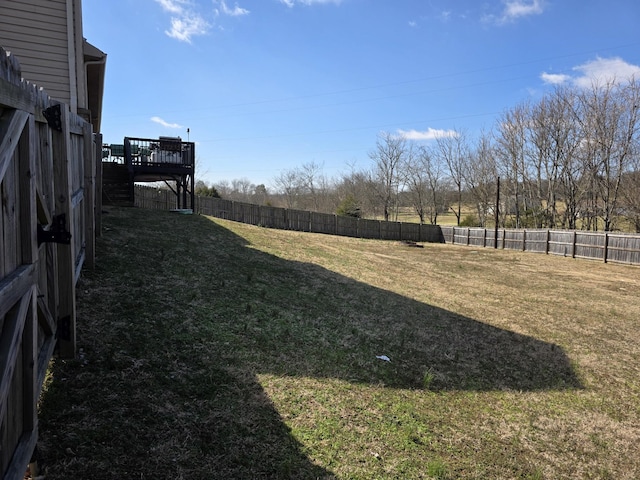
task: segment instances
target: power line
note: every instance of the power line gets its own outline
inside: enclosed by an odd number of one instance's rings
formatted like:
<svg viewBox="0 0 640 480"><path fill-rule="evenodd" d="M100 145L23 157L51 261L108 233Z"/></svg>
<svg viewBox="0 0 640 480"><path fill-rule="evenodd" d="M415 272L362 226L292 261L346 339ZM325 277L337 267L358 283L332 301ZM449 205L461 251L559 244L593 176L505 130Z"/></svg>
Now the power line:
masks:
<svg viewBox="0 0 640 480"><path fill-rule="evenodd" d="M348 94L370 90L381 89L431 81L451 78L517 67L555 60L595 54L618 49L639 46L640 42L632 43L594 50L552 56L530 60L461 71L446 73L415 79L403 80L395 82L358 87L347 89L271 99L267 99L224 105L217 105L185 110L170 110L159 112L153 114L165 115L167 114L228 109L294 101ZM353 103L360 103L388 98L396 98L403 95L398 94L385 97L379 97L358 101ZM299 107L290 110L306 109L310 107ZM453 88L466 88L470 86L450 87ZM335 105L349 104L346 102ZM126 117L122 115L113 117ZM508 80L497 80L497 82Z"/></svg>

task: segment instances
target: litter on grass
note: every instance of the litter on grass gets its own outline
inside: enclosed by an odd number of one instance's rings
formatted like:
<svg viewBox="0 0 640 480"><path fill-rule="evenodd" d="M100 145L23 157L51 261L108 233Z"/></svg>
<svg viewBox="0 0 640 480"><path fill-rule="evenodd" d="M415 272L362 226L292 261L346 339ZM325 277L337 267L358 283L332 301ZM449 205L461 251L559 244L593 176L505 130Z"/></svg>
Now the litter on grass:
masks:
<svg viewBox="0 0 640 480"><path fill-rule="evenodd" d="M384 355L378 355L380 356L376 356L376 358L385 361L390 362L390 358L388 356Z"/></svg>

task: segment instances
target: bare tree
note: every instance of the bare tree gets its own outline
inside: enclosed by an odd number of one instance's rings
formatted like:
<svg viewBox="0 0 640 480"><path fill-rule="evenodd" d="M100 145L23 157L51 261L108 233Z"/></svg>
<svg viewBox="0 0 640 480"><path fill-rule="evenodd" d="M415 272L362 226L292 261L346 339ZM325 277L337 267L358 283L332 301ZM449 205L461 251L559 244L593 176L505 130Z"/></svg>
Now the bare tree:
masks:
<svg viewBox="0 0 640 480"><path fill-rule="evenodd" d="M558 88L553 94L553 105L557 112L554 116L554 121L558 123L555 128L555 154L560 165L559 194L564 202L564 212L562 222L563 227L576 230L578 217L580 213L580 204L585 197L587 190L586 186L588 177L585 165L580 155L580 150L582 143L582 138L580 125L579 110L577 106L577 90L570 88Z"/></svg>
<svg viewBox="0 0 640 480"><path fill-rule="evenodd" d="M640 93L637 82L622 83L611 80L600 86L596 84L579 94L579 100L583 114L582 124L583 128L583 144L585 159L590 167L593 180L593 205L603 220L605 232L613 229L619 198L620 188L624 174L629 168L638 134L640 106ZM597 208L600 201L601 207Z"/></svg>
<svg viewBox="0 0 640 480"><path fill-rule="evenodd" d="M214 187L218 192L221 198L228 199L230 199L232 188L228 180L222 180L213 184Z"/></svg>
<svg viewBox="0 0 640 480"><path fill-rule="evenodd" d="M248 178L240 178L231 180L231 186L232 190L230 195L231 199L237 201L250 203L252 199L255 186Z"/></svg>
<svg viewBox="0 0 640 480"><path fill-rule="evenodd" d="M312 162L302 164L302 167L298 170L299 184L301 190L301 194L308 198L308 208L313 211L319 212L324 210L329 187L328 182L322 172L322 165Z"/></svg>
<svg viewBox="0 0 640 480"><path fill-rule="evenodd" d="M384 220L388 221L393 207L397 206L397 200L400 183L400 174L399 170L402 162L407 154L407 144L406 139L402 136L394 135L387 132L382 132L378 137L375 149L369 155L374 162L372 173L372 178L375 180L377 188L377 195L381 203L383 211Z"/></svg>
<svg viewBox="0 0 640 480"><path fill-rule="evenodd" d="M379 212L377 204L377 189L369 171L358 170L354 164L349 164L350 171L342 176L335 186L337 200L337 204L341 204L346 201L348 201L356 205L361 215L377 216Z"/></svg>
<svg viewBox="0 0 640 480"><path fill-rule="evenodd" d="M401 166L401 174L406 187L408 196L415 212L418 216L421 224L425 222L425 218L427 207L427 203L429 196L427 175L422 165L421 157L424 152L424 158L428 155L423 147L414 153L414 148L410 148L410 154L406 156L405 160Z"/></svg>
<svg viewBox="0 0 640 480"><path fill-rule="evenodd" d="M444 209L444 178L443 169L436 156L429 150L423 146L416 148L411 148L403 168L405 183L413 208L420 219L420 223L425 223L427 216L430 224L436 224L439 212Z"/></svg>
<svg viewBox="0 0 640 480"><path fill-rule="evenodd" d="M471 152L470 161L466 163L466 167L464 171L465 182L468 187L471 197L475 203L479 222L482 227L486 226L489 213L495 208L495 190L498 176L497 167L495 160L494 149L491 143L489 135L482 134L474 151Z"/></svg>
<svg viewBox="0 0 640 480"><path fill-rule="evenodd" d="M531 162L534 166L536 174L536 186L539 199L544 206L542 222L547 227L554 228L558 222L558 203L561 193L561 187L571 175L566 174L565 169L573 167L575 156L581 141L577 132L576 123L572 121L573 101L573 92L568 89L557 89L551 94L545 96L531 111Z"/></svg>
<svg viewBox="0 0 640 480"><path fill-rule="evenodd" d="M261 205L266 205L269 201L269 193L267 188L264 184L260 184L255 186L253 190L253 203Z"/></svg>
<svg viewBox="0 0 640 480"><path fill-rule="evenodd" d="M302 188L301 185L299 173L297 169L289 169L281 172L278 176L274 178L274 183L280 194L284 196L287 208L297 208Z"/></svg>
<svg viewBox="0 0 640 480"><path fill-rule="evenodd" d="M501 177L505 180L503 184L503 197L507 199L505 203L513 206L505 211L515 213L515 227L520 229L523 198L522 191L525 181L525 158L527 139L527 130L529 122L529 105L521 104L503 114L496 129L496 154ZM513 202L510 201L510 196L513 196Z"/></svg>
<svg viewBox="0 0 640 480"><path fill-rule="evenodd" d="M634 158L634 165L631 171L623 176L621 187L621 198L624 215L633 226L636 233L640 233L640 154L636 154Z"/></svg>
<svg viewBox="0 0 640 480"><path fill-rule="evenodd" d="M436 147L435 151L436 157L440 163L447 166L449 176L457 191L457 209L452 208L457 220L457 224L460 224L461 217L462 195L464 187L464 173L466 165L469 160L469 148L467 143L466 134L457 130L455 135L437 137L436 142Z"/></svg>

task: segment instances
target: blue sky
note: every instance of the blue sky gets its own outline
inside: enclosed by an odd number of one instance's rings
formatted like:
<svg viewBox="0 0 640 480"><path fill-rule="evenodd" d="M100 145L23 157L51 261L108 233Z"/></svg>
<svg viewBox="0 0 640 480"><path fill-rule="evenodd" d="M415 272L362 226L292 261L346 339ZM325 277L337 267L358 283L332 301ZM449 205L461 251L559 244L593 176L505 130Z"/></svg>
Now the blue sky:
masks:
<svg viewBox="0 0 640 480"><path fill-rule="evenodd" d="M197 178L213 183L241 178L271 186L279 173L313 162L321 166L327 178L370 166L369 155L380 132L402 133L418 142L427 142L454 129L463 130L472 138L494 126L499 114L521 102L536 99L559 83L581 85L595 77L640 75L640 2L633 0L237 0L83 0L84 36L108 55L102 128L105 143L121 143L125 136L149 138L177 136L196 142Z"/></svg>

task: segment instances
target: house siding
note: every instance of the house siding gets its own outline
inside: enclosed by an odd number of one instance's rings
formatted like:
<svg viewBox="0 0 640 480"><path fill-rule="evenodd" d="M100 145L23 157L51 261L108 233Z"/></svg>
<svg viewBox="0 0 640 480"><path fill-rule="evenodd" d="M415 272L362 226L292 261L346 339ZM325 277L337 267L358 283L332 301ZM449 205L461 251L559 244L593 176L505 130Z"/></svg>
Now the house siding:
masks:
<svg viewBox="0 0 640 480"><path fill-rule="evenodd" d="M70 51L67 12L67 0L0 0L0 46L14 54L20 62L23 78L46 89L50 96L64 103L71 105L76 103L71 87L70 70L70 57L76 53Z"/></svg>

